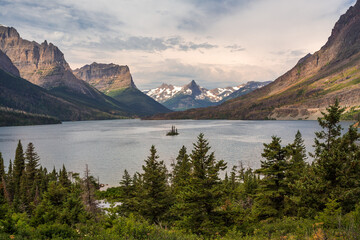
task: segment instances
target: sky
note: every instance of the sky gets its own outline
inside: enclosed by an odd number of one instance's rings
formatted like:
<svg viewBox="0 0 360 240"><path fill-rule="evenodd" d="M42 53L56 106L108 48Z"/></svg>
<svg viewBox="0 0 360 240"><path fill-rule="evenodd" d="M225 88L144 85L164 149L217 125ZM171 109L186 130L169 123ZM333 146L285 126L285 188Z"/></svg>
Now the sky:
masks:
<svg viewBox="0 0 360 240"><path fill-rule="evenodd" d="M41 43L46 40L59 47L72 69L94 62L128 65L136 85L142 90L157 87L163 83L180 86L194 80L202 86L210 89L217 87L236 86L249 81L263 81L274 80L294 66L301 57L319 50L326 42L336 21L357 0L176 0L5 0L0 0L0 24L15 27L23 38Z"/></svg>

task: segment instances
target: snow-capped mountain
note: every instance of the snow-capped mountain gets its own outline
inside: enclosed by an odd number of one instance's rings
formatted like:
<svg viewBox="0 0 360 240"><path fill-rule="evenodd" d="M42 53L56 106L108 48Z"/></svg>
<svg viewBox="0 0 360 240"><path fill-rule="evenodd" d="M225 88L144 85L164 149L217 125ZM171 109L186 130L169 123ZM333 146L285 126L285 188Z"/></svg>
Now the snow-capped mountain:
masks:
<svg viewBox="0 0 360 240"><path fill-rule="evenodd" d="M200 87L193 79L190 83L182 87L175 86L168 84L163 83L160 87L146 91L142 91L146 94L167 107L173 110L183 110L191 108L196 108L217 105L224 101L243 95L256 89L266 85L269 82L250 82L234 87L217 88L209 90L205 88Z"/></svg>
<svg viewBox="0 0 360 240"><path fill-rule="evenodd" d="M144 90L143 92L154 99L155 100L161 103L165 102L167 100L172 97L182 89L182 87L174 86L170 84L167 84L163 83L160 87L149 90Z"/></svg>

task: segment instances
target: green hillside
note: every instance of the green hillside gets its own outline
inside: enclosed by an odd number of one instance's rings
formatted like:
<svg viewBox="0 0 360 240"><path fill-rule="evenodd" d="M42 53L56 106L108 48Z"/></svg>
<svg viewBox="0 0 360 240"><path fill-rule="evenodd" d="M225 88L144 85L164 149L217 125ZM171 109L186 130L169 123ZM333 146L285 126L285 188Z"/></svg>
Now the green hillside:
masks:
<svg viewBox="0 0 360 240"><path fill-rule="evenodd" d="M147 116L151 115L155 113L167 113L171 111L159 103L136 88L130 87L118 90L111 91L107 93L108 95L127 107L127 109L129 112L138 116Z"/></svg>

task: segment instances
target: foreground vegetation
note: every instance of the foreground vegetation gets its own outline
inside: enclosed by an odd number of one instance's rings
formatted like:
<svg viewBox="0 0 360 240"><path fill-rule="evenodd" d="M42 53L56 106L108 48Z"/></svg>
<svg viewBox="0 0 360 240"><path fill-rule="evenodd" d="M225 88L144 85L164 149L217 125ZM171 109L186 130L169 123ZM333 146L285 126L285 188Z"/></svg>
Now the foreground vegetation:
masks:
<svg viewBox="0 0 360 240"><path fill-rule="evenodd" d="M150 153L143 166L143 171L132 176L125 170L119 187L111 188L106 191L97 191L99 184L91 177L87 168L82 179L78 174L67 172L64 166L59 172L54 169L51 173L39 166L39 158L30 142L24 154L19 140L14 161L5 172L3 160L0 156L0 238L31 239L223 239L360 239L360 147L358 143L360 136L355 128L351 127L342 136L339 121L343 111L336 102L318 122L323 130L315 133L315 152L310 155L314 160L309 164L301 133L297 133L293 142L283 147L280 137L273 136L271 142L264 145L260 169L255 170L241 166L235 166L220 179L221 172L226 170L228 164L216 158L203 134L200 134L190 153L184 146L180 150L177 158L169 171L157 154L155 146L151 146ZM121 202L121 205L102 211L97 207L96 199L106 199L112 202Z"/></svg>

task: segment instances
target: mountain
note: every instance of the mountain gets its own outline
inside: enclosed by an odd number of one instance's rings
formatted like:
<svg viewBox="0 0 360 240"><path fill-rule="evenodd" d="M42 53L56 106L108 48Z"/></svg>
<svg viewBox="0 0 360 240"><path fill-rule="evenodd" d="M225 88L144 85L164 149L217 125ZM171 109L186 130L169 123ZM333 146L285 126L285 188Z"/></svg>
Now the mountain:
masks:
<svg viewBox="0 0 360 240"><path fill-rule="evenodd" d="M2 111L2 119L6 114L20 117L24 117L24 114L28 115L45 115L55 117L61 120L74 120L97 119L115 118L116 116L110 113L103 112L93 108L83 105L75 104L50 93L49 91L31 83L26 80L8 73L0 69L0 108L7 111ZM24 113L21 115L17 113ZM13 125L13 123L8 125Z"/></svg>
<svg viewBox="0 0 360 240"><path fill-rule="evenodd" d="M91 112L95 111L98 114L91 116L87 114L78 117L81 119L102 119L106 116L118 117L138 115L137 113L123 104L107 96L94 88L84 81L77 78L73 73L65 59L63 53L54 45L45 41L40 45L34 41L31 42L21 38L15 28L0 26L0 50L7 55L12 62L19 71L21 77L39 86L48 90L48 92L76 105L85 108L89 108L84 112ZM90 118L85 118L86 115Z"/></svg>
<svg viewBox="0 0 360 240"><path fill-rule="evenodd" d="M143 92L155 100L160 103L162 103L174 96L177 93L182 89L182 87L174 86L170 84L166 84L164 82L161 86L150 90L144 90Z"/></svg>
<svg viewBox="0 0 360 240"><path fill-rule="evenodd" d="M333 103L337 98L340 102L341 106L347 107L348 111L353 111L350 109L360 109L360 1L358 0L356 4L349 9L339 20L335 25L327 42L321 49L313 54L309 54L303 58L290 70L265 87L256 90L246 95L228 101L219 106L203 109L189 110L184 112L180 112L154 117L158 119L178 118L185 119L189 118L198 119L230 119L316 119L327 106Z"/></svg>
<svg viewBox="0 0 360 240"><path fill-rule="evenodd" d="M183 110L193 108L212 106L217 105L224 101L234 98L238 96L246 94L256 89L264 86L270 82L250 82L234 87L217 88L210 90L200 87L193 79L190 83L182 87L175 86L163 83L160 87L146 91L143 91L149 96L173 110Z"/></svg>
<svg viewBox="0 0 360 240"><path fill-rule="evenodd" d="M176 110L176 111L188 109L193 108L198 108L211 106L216 104L216 102L212 102L206 95L206 94L208 90L205 89L200 87L193 79L190 83L181 88L181 90L179 91L170 98L163 102L162 104L168 108L172 110Z"/></svg>
<svg viewBox="0 0 360 240"><path fill-rule="evenodd" d="M166 113L171 111L165 107L137 89L134 83L128 66L121 66L114 64L100 64L95 62L89 65L86 65L78 69L74 70L74 74L80 79L85 81L97 89L110 96L125 105L129 109L130 109L139 116L146 116L161 113Z"/></svg>
<svg viewBox="0 0 360 240"><path fill-rule="evenodd" d="M252 81L250 81L245 84L239 86L237 90L226 96L221 100L221 104L222 103L231 99L233 99L247 94L255 90L263 87L271 83L273 81L258 82Z"/></svg>
<svg viewBox="0 0 360 240"><path fill-rule="evenodd" d="M74 70L73 72L78 78L83 80L87 82L94 87L102 92L106 93L115 90L131 87L136 88L134 83L128 66L121 66L114 64L99 64L95 62L93 63Z"/></svg>
<svg viewBox="0 0 360 240"><path fill-rule="evenodd" d="M4 70L4 71L9 73L15 76L20 77L20 74L18 70L13 64L11 60L10 60L6 54L4 54L0 49L0 69Z"/></svg>

